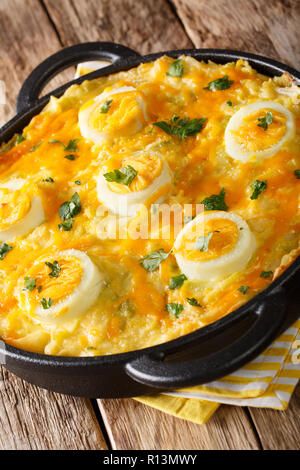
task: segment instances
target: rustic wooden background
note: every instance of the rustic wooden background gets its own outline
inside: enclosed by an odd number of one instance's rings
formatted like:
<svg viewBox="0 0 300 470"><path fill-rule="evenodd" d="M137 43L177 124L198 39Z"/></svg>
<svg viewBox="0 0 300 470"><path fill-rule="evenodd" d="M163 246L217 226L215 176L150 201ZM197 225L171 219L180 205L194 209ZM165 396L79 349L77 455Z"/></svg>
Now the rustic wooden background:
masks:
<svg viewBox="0 0 300 470"><path fill-rule="evenodd" d="M13 116L17 93L24 79L38 63L62 47L85 41L115 41L131 47L141 53L147 53L174 48L197 47L231 48L258 53L281 60L299 68L300 64L300 0L120 0L0 0L0 77L7 85L7 103L3 108L5 121ZM2 369L0 373L0 449L211 449L299 449L300 409L300 386L296 391L288 412L222 406L206 425L199 426L183 420L176 419L131 400L92 400L69 397L38 389L24 382ZM51 88L64 83L75 71L66 71L52 81Z"/></svg>

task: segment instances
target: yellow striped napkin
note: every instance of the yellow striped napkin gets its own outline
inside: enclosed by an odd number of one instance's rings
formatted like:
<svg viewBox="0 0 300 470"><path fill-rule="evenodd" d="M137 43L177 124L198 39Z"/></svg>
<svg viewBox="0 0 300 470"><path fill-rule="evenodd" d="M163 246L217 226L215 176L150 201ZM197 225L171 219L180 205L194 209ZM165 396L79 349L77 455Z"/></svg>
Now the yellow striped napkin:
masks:
<svg viewBox="0 0 300 470"><path fill-rule="evenodd" d="M152 396L135 397L136 400L174 416L200 424L205 423L222 403L240 406L247 406L271 408L284 411L288 406L291 397L300 377L300 319L289 328L267 349L254 360L242 368L220 380L211 382L204 385L191 387ZM108 65L109 62L97 61L78 64L76 72L76 78Z"/></svg>
<svg viewBox="0 0 300 470"><path fill-rule="evenodd" d="M220 380L201 385L147 397L138 397L136 400L170 414L200 424L205 423L221 403L242 406L262 407L283 410L287 408L291 397L300 377L300 319L289 328L260 355L254 360L242 368Z"/></svg>

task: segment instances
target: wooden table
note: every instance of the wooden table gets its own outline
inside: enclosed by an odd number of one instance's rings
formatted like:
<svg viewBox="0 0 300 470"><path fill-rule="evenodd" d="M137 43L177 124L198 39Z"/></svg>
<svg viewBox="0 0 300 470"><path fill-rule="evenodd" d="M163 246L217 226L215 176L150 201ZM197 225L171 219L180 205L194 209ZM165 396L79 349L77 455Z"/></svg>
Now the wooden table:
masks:
<svg viewBox="0 0 300 470"><path fill-rule="evenodd" d="M255 52L276 58L299 68L300 63L299 34L300 0L208 0L55 0L0 0L0 79L6 82L8 103L3 107L6 120L13 116L17 93L24 79L39 62L62 47L85 41L115 41L131 47L141 53L146 53L169 49L196 47L232 48ZM0 449L212 449L300 449L299 431L300 387L296 391L288 412L222 406L206 425L199 426L183 420L176 419L129 399L121 400L92 400L64 396L39 389L24 382L2 369L0 373ZM53 80L48 90L57 86L73 76L73 70L65 72Z"/></svg>

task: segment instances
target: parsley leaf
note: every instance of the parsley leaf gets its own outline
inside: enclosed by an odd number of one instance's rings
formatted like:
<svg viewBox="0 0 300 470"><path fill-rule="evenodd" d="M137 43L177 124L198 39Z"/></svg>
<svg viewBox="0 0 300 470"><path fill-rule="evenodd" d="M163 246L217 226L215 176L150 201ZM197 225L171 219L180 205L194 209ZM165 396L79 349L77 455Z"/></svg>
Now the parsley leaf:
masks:
<svg viewBox="0 0 300 470"><path fill-rule="evenodd" d="M257 180L251 184L251 187L253 191L252 195L250 197L251 200L257 199L260 194L267 188L267 182L266 180L264 181Z"/></svg>
<svg viewBox="0 0 300 470"><path fill-rule="evenodd" d="M74 184L79 185L81 185L81 180L78 180L74 181Z"/></svg>
<svg viewBox="0 0 300 470"><path fill-rule="evenodd" d="M43 182L49 182L53 183L54 181L55 180L51 177L46 177L48 178L43 179Z"/></svg>
<svg viewBox="0 0 300 470"><path fill-rule="evenodd" d="M223 187L218 195L214 194L206 198L202 201L202 205L203 203L206 211L214 210L227 211L228 207L225 201L225 190Z"/></svg>
<svg viewBox="0 0 300 470"><path fill-rule="evenodd" d="M180 313L181 313L184 308L185 307L181 304L177 303L169 303L165 305L165 310L170 313L175 315L176 318L179 318Z"/></svg>
<svg viewBox="0 0 300 470"><path fill-rule="evenodd" d="M240 292L245 295L248 291L249 287L247 286L243 286L243 285L239 287L238 290Z"/></svg>
<svg viewBox="0 0 300 470"><path fill-rule="evenodd" d="M260 275L261 278L267 278L272 276L273 275L273 271L262 271Z"/></svg>
<svg viewBox="0 0 300 470"><path fill-rule="evenodd" d="M46 262L45 261L46 266L50 268L51 272L50 271L49 276L53 278L57 278L58 277L61 270L61 268L59 266L57 261L54 261L54 263Z"/></svg>
<svg viewBox="0 0 300 470"><path fill-rule="evenodd" d="M100 109L100 113L105 114L108 112L111 106L113 100L112 99L108 100L105 100Z"/></svg>
<svg viewBox="0 0 300 470"><path fill-rule="evenodd" d="M40 142L38 143L29 150L29 152L33 152L39 148L42 143L43 142Z"/></svg>
<svg viewBox="0 0 300 470"><path fill-rule="evenodd" d="M78 151L78 148L76 144L80 141L80 139L76 139L70 140L68 144L66 145L60 141L56 139L51 139L49 142L49 143L54 144L56 143L62 145L63 149L68 152L73 152Z"/></svg>
<svg viewBox="0 0 300 470"><path fill-rule="evenodd" d="M18 145L22 142L26 140L26 138L21 134L19 134L16 139L16 141L15 145Z"/></svg>
<svg viewBox="0 0 300 470"><path fill-rule="evenodd" d="M62 204L59 209L59 215L62 220L63 221L67 221L65 220L70 219L77 215L81 210L81 202L78 194L77 192L73 194L73 195L70 202L67 201Z"/></svg>
<svg viewBox="0 0 300 470"><path fill-rule="evenodd" d="M262 118L258 118L259 124L257 124L258 127L262 127L264 130L265 131L267 130L269 125L272 124L273 120L273 115L271 111L267 111L265 116Z"/></svg>
<svg viewBox="0 0 300 470"><path fill-rule="evenodd" d="M173 290L181 287L185 280L187 280L187 278L184 274L180 274L180 275L172 277L170 280L169 289Z"/></svg>
<svg viewBox="0 0 300 470"><path fill-rule="evenodd" d="M140 259L140 263L147 271L151 272L157 269L161 262L168 258L168 257L171 252L167 253L164 252L164 249L159 249L155 251L144 257Z"/></svg>
<svg viewBox="0 0 300 470"><path fill-rule="evenodd" d="M36 278L26 277L24 279L24 288L29 291L31 292L35 289L36 285Z"/></svg>
<svg viewBox="0 0 300 470"><path fill-rule="evenodd" d="M232 104L233 106L232 101L231 102L230 100L226 102L228 106L232 106Z"/></svg>
<svg viewBox="0 0 300 470"><path fill-rule="evenodd" d="M194 119L186 118L181 119L177 116L173 116L169 123L165 121L159 121L152 124L158 127L168 134L171 135L177 135L182 140L190 136L196 136L202 129L204 124L207 120L207 118L198 119Z"/></svg>
<svg viewBox="0 0 300 470"><path fill-rule="evenodd" d="M167 76L178 77L182 77L184 70L182 59L178 59L171 64L167 73L166 74Z"/></svg>
<svg viewBox="0 0 300 470"><path fill-rule="evenodd" d="M60 231L70 231L72 229L73 225L74 219L69 219L64 222L58 224L58 227Z"/></svg>
<svg viewBox="0 0 300 470"><path fill-rule="evenodd" d="M198 249L203 252L204 251L208 251L208 248L210 240L214 232L208 232L208 235L206 236L201 236L199 237L194 245L194 249L196 250Z"/></svg>
<svg viewBox="0 0 300 470"><path fill-rule="evenodd" d="M198 302L195 298L188 298L186 299L189 304L193 306L200 307L201 307L203 306L199 303Z"/></svg>
<svg viewBox="0 0 300 470"><path fill-rule="evenodd" d="M222 77L208 83L208 84L204 89L212 91L220 90L224 90L230 88L230 87L234 81L230 80L228 80L228 75L224 75L224 77Z"/></svg>
<svg viewBox="0 0 300 470"><path fill-rule="evenodd" d="M114 182L125 185L130 186L132 182L137 175L138 173L132 166L128 165L128 166L119 170L117 169L113 170L112 172L106 173L103 175L105 179L109 182Z"/></svg>
<svg viewBox="0 0 300 470"><path fill-rule="evenodd" d="M294 173L297 179L300 179L300 169L296 170L295 169Z"/></svg>
<svg viewBox="0 0 300 470"><path fill-rule="evenodd" d="M74 161L76 157L74 156L76 155L71 154L67 155L63 158L65 158L73 161L73 159Z"/></svg>
<svg viewBox="0 0 300 470"><path fill-rule="evenodd" d="M0 260L3 260L4 258L7 254L7 253L13 249L13 247L3 242L2 244L1 242L0 249Z"/></svg>
<svg viewBox="0 0 300 470"><path fill-rule="evenodd" d="M43 297L41 300L41 302L43 309L49 309L53 304L53 300L50 298L49 297L47 302L47 299Z"/></svg>

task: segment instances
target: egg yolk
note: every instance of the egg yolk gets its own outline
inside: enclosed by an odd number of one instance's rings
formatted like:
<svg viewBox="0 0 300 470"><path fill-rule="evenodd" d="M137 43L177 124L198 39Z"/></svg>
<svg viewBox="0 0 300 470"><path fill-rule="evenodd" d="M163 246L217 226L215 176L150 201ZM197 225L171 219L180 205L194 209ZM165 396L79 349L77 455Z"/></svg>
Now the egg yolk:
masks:
<svg viewBox="0 0 300 470"><path fill-rule="evenodd" d="M115 137L126 137L141 129L145 122L145 118L143 110L143 98L141 93L133 90L133 91L122 92L107 96L104 100L97 103L95 100L87 102L82 109L83 110L91 106L92 108L88 120L89 127L101 132L112 134Z"/></svg>
<svg viewBox="0 0 300 470"><path fill-rule="evenodd" d="M59 257L55 260L45 258L32 266L31 269L26 272L26 277L32 278L36 280L36 287L31 291L25 290L32 308L40 307L42 298L51 299L54 305L71 295L81 282L83 271L81 263L77 258L70 256L68 257ZM54 260L58 262L58 276L56 277L50 275L52 271L50 267L45 263L48 262L54 264Z"/></svg>
<svg viewBox="0 0 300 470"><path fill-rule="evenodd" d="M24 191L20 190L13 190L2 188L0 191L0 230L4 230L8 228L23 218L27 214L30 209L31 205L31 201L28 195Z"/></svg>
<svg viewBox="0 0 300 470"><path fill-rule="evenodd" d="M186 260L203 262L215 259L231 251L235 246L238 240L239 234L239 230L236 224L232 221L227 219L218 218L216 219L208 219L203 227L203 223L196 224L183 238L181 243L177 250ZM202 250L194 247L199 238L200 237L210 237L209 240L207 250L200 251Z"/></svg>
<svg viewBox="0 0 300 470"><path fill-rule="evenodd" d="M150 186L157 177L161 174L162 168L162 160L158 157L154 155L140 155L137 157L130 157L124 158L121 162L121 164L116 162L110 164L116 168L118 168L130 166L137 171L137 175L129 186L122 184L112 182L108 183L108 186L111 191L115 193L122 194L134 192L143 190Z"/></svg>
<svg viewBox="0 0 300 470"><path fill-rule="evenodd" d="M238 129L232 132L243 151L252 152L258 152L269 148L275 145L282 139L286 132L286 117L273 109L260 109L246 116L243 120L243 125ZM268 111L272 113L272 123L268 125L266 131L260 124L262 123L261 119L264 119Z"/></svg>

